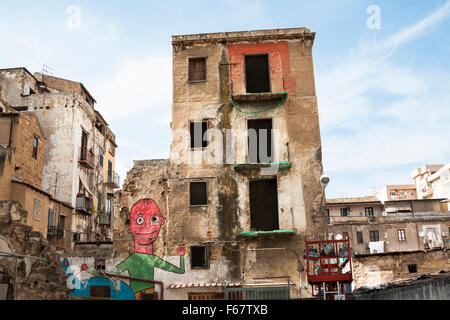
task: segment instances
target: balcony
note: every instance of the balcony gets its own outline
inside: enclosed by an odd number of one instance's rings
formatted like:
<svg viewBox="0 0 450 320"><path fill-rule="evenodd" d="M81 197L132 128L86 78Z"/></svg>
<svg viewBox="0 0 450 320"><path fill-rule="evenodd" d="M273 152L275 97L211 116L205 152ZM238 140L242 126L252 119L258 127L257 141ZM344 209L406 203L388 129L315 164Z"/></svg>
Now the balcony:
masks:
<svg viewBox="0 0 450 320"><path fill-rule="evenodd" d="M92 201L90 198L83 195L79 194L76 199L76 211L80 213L87 214L91 214L92 202Z"/></svg>
<svg viewBox="0 0 450 320"><path fill-rule="evenodd" d="M81 147L80 150L80 155L79 164L88 169L94 169L95 165L94 156L93 152L86 147Z"/></svg>
<svg viewBox="0 0 450 320"><path fill-rule="evenodd" d="M108 212L103 211L99 212L99 225L104 226L110 226L111 224L111 214Z"/></svg>
<svg viewBox="0 0 450 320"><path fill-rule="evenodd" d="M113 189L117 189L120 188L120 176L116 173L109 173L108 176L107 180L105 183L107 186Z"/></svg>
<svg viewBox="0 0 450 320"><path fill-rule="evenodd" d="M58 241L63 239L64 237L64 232L63 228L59 226L60 227L53 226L49 226L47 232L47 240L52 241Z"/></svg>
<svg viewBox="0 0 450 320"><path fill-rule="evenodd" d="M289 162L281 162L277 163L249 163L235 164L234 167L235 172L239 172L242 173L247 172L251 172L255 170L259 171L263 170L268 171L274 171L274 173L281 171L289 170L291 168L292 164Z"/></svg>

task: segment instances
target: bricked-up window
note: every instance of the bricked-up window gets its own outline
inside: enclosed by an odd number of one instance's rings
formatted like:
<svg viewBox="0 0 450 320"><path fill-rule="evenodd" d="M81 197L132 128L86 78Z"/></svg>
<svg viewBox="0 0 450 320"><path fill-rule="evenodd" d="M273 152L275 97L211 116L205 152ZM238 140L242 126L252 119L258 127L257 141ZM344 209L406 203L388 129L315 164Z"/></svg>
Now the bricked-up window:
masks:
<svg viewBox="0 0 450 320"><path fill-rule="evenodd" d="M191 182L190 185L190 205L193 206L203 206L208 204L207 189L207 183L205 182Z"/></svg>
<svg viewBox="0 0 450 320"><path fill-rule="evenodd" d="M108 286L91 286L90 289L90 297L97 298L110 298L111 293L110 291L110 287Z"/></svg>
<svg viewBox="0 0 450 320"><path fill-rule="evenodd" d="M406 242L406 230L404 229L401 229L397 230L398 237L398 241L401 242Z"/></svg>
<svg viewBox="0 0 450 320"><path fill-rule="evenodd" d="M206 81L206 59L205 57L202 57L198 58L193 58L189 59L189 82L202 81Z"/></svg>
<svg viewBox="0 0 450 320"><path fill-rule="evenodd" d="M205 148L209 145L208 144L206 133L208 129L208 122L204 121L206 122L191 122L190 125L190 132L191 148L194 149L201 148Z"/></svg>
<svg viewBox="0 0 450 320"><path fill-rule="evenodd" d="M379 231L370 231L370 241L373 242L378 242L379 240Z"/></svg>
<svg viewBox="0 0 450 320"><path fill-rule="evenodd" d="M194 246L192 247L191 248L191 269L205 269L209 268L209 247L207 246Z"/></svg>
<svg viewBox="0 0 450 320"><path fill-rule="evenodd" d="M370 218L374 217L374 211L373 207L366 207L365 210L365 216L368 217L372 217Z"/></svg>
<svg viewBox="0 0 450 320"><path fill-rule="evenodd" d="M359 231L357 233L357 242L358 244L362 244L364 243L363 236L363 232Z"/></svg>
<svg viewBox="0 0 450 320"><path fill-rule="evenodd" d="M246 84L247 93L262 93L271 91L270 86L269 60L269 57L266 53L265 55L245 55L245 62Z"/></svg>
<svg viewBox="0 0 450 320"><path fill-rule="evenodd" d="M41 200L36 198L34 199L33 212L33 218L38 221L40 221L41 204L42 204Z"/></svg>
<svg viewBox="0 0 450 320"><path fill-rule="evenodd" d="M37 159L38 154L38 150L39 140L37 137L34 137L33 142L32 157L35 159Z"/></svg>

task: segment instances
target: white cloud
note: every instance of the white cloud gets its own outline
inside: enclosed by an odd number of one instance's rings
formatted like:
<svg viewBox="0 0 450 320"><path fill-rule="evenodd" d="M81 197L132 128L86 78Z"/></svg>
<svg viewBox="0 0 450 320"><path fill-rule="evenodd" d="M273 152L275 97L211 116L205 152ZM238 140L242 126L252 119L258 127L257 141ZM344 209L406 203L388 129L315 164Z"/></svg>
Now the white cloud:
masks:
<svg viewBox="0 0 450 320"><path fill-rule="evenodd" d="M141 59L135 58L130 58L124 61L122 65L112 78L102 79L93 85L93 91L96 92L96 97L99 102L98 108L100 112L104 111L108 115L107 118L111 120L133 116L141 112L144 112L152 114L151 120L160 124L165 123L170 119L172 90L171 54L158 56L149 56Z"/></svg>
<svg viewBox="0 0 450 320"><path fill-rule="evenodd" d="M445 70L420 70L418 66L392 60L399 46L423 34L432 26L440 22L450 15L450 0L445 5L415 25L404 29L381 41L362 41L357 49L353 51L335 67L317 76L318 95L324 155L324 170L339 177L350 176L350 172L358 172L357 180L348 181L336 181L331 190L337 196L342 196L342 188L346 189L345 196L356 196L362 193L372 194L371 186L383 184L381 178L385 179L384 184L394 183L392 177L399 179L400 175L393 173L393 168L402 168L405 178L401 182L409 181L409 174L417 163L447 162L450 157L450 112L450 72ZM381 174L373 174L374 170Z"/></svg>

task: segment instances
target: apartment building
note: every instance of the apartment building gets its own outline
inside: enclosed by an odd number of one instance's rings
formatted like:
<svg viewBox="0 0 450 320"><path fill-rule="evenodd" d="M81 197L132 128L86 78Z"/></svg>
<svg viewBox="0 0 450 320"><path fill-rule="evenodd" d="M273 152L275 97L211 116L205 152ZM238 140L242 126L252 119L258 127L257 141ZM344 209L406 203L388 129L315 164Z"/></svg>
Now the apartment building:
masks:
<svg viewBox="0 0 450 320"><path fill-rule="evenodd" d="M25 68L0 69L1 98L20 114L33 114L39 123L46 141L38 144L43 153L40 159L43 167L42 180L38 187L52 197L73 208L70 225L67 229L70 237L71 249L75 248L76 243L81 244L92 241L111 242L112 236L111 220L113 213L113 192L119 185L118 177L114 173L114 154L116 146L115 137L99 112L94 109L96 101L82 83L63 79L40 73L32 74ZM53 226L49 219L48 232Z"/></svg>
<svg viewBox="0 0 450 320"><path fill-rule="evenodd" d="M173 36L173 100L171 129L173 133L170 159L136 161L118 195L114 229L115 260L107 260L106 270L123 271L122 276L137 277L129 262L142 254L152 259L163 260L172 266L163 270L149 266L155 272L148 279L160 283L145 285L130 281L137 299L160 299L164 287L164 299L220 299L233 297L240 299L255 297L256 288L267 297L300 297L309 295L304 267L305 238L325 237L326 217L322 209L323 190L319 181L323 172L320 133L312 54L315 34L304 28L282 29ZM154 234L144 241L141 234Z"/></svg>

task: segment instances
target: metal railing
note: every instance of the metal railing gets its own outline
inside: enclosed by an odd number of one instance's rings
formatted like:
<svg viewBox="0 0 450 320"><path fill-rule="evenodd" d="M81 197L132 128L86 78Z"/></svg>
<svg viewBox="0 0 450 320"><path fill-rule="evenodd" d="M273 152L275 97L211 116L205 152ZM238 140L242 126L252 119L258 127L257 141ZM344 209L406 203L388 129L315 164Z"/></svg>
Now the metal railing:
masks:
<svg viewBox="0 0 450 320"><path fill-rule="evenodd" d="M86 213L90 213L90 211L92 207L92 201L90 198L83 195L77 195L76 202L76 210L79 211Z"/></svg>
<svg viewBox="0 0 450 320"><path fill-rule="evenodd" d="M79 158L80 164L81 164L87 167L93 168L94 166L94 154L86 147L80 147L80 160Z"/></svg>

